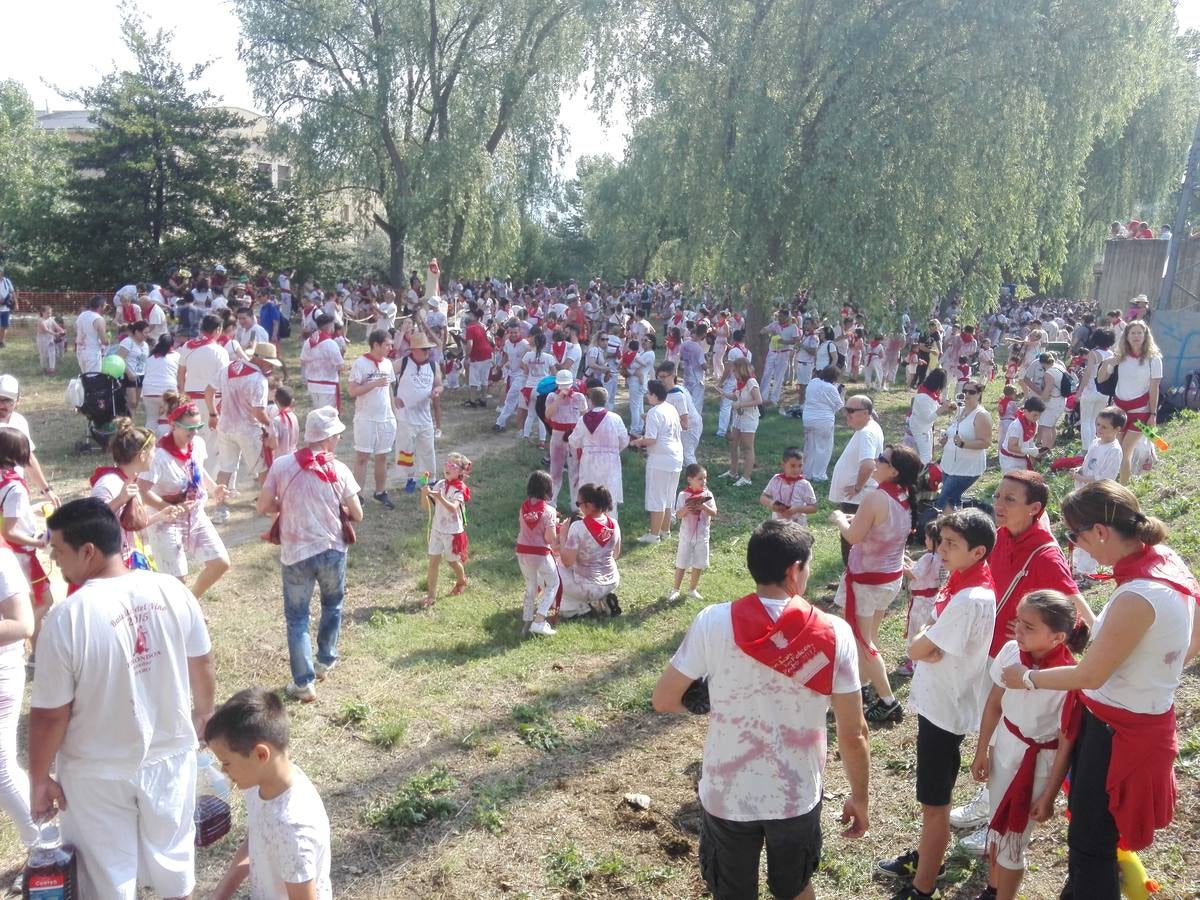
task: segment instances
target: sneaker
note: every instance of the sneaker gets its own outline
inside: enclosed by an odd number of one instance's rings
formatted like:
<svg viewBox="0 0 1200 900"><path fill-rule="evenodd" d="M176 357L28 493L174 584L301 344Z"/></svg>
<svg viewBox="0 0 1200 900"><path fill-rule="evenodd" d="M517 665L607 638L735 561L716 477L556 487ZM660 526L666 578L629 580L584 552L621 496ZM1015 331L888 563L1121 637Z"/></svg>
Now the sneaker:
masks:
<svg viewBox="0 0 1200 900"><path fill-rule="evenodd" d="M546 636L551 636L556 633L555 629L551 627L549 623L544 621L531 623L529 627L529 633Z"/></svg>
<svg viewBox="0 0 1200 900"><path fill-rule="evenodd" d="M336 666L338 661L336 659L327 665L317 660L314 664L314 671L316 679L321 681L325 680L329 672L333 670Z"/></svg>
<svg viewBox="0 0 1200 900"><path fill-rule="evenodd" d="M227 506L221 505L214 511L210 518L214 524L222 524L228 521L231 514L229 509Z"/></svg>
<svg viewBox="0 0 1200 900"><path fill-rule="evenodd" d="M960 839L957 843L957 848L976 858L981 858L986 855L987 849L988 825L985 824Z"/></svg>
<svg viewBox="0 0 1200 900"><path fill-rule="evenodd" d="M442 439L442 432L440 428L436 428L434 434L435 439Z"/></svg>
<svg viewBox="0 0 1200 900"><path fill-rule="evenodd" d="M384 490L373 495L374 499L384 506L387 510L394 510L395 506L389 497L388 492Z"/></svg>
<svg viewBox="0 0 1200 900"><path fill-rule="evenodd" d="M638 538L637 542L641 544L655 544L660 543L661 539L658 534L651 533L647 533Z"/></svg>
<svg viewBox="0 0 1200 900"><path fill-rule="evenodd" d="M732 479L736 477L735 473L730 470L726 470L716 477L721 478L725 478Z"/></svg>
<svg viewBox="0 0 1200 900"><path fill-rule="evenodd" d="M672 590L665 597L665 602L672 603L678 601L681 597L681 592L678 590Z"/></svg>
<svg viewBox="0 0 1200 900"><path fill-rule="evenodd" d="M752 485L752 480L748 478L742 477L735 481L733 486L737 487L748 486Z"/></svg>
<svg viewBox="0 0 1200 900"><path fill-rule="evenodd" d="M727 437L725 432L719 432L719 431L715 433L715 437L719 439L723 439Z"/></svg>
<svg viewBox="0 0 1200 900"><path fill-rule="evenodd" d="M891 900L941 900L944 896L940 889L936 887L929 894L918 890L910 884L902 888L892 896Z"/></svg>
<svg viewBox="0 0 1200 900"><path fill-rule="evenodd" d="M689 599L694 600L703 600L703 597L697 589L693 589L687 595Z"/></svg>
<svg viewBox="0 0 1200 900"><path fill-rule="evenodd" d="M607 605L609 613L612 617L620 616L622 612L618 599L617 594L613 592L609 592L603 599Z"/></svg>
<svg viewBox="0 0 1200 900"><path fill-rule="evenodd" d="M879 698L865 710L865 719L872 724L895 724L901 722L904 716L903 709L899 701L894 698L889 704Z"/></svg>
<svg viewBox="0 0 1200 900"><path fill-rule="evenodd" d="M919 856L918 851L913 849L893 859L879 861L876 865L876 873L910 882L916 874ZM945 864L939 867L938 878L941 879L945 873ZM932 895L917 892L914 896L919 897L927 897ZM895 896L899 897L908 895L902 893ZM941 896L935 893L931 896Z"/></svg>
<svg viewBox="0 0 1200 900"><path fill-rule="evenodd" d="M309 703L315 701L317 696L315 686L311 683L301 686L297 685L293 682L288 684L285 690L288 697L299 701L303 703Z"/></svg>
<svg viewBox="0 0 1200 900"><path fill-rule="evenodd" d="M976 795L968 804L952 809L949 817L950 827L957 829L975 829L989 821L991 815L990 800L985 786Z"/></svg>
<svg viewBox="0 0 1200 900"><path fill-rule="evenodd" d="M911 659L904 658L897 666L892 675L899 677L911 678L914 673L914 664Z"/></svg>
<svg viewBox="0 0 1200 900"><path fill-rule="evenodd" d="M503 426L498 424L494 424L492 428L493 432L497 433L501 433L505 430Z"/></svg>

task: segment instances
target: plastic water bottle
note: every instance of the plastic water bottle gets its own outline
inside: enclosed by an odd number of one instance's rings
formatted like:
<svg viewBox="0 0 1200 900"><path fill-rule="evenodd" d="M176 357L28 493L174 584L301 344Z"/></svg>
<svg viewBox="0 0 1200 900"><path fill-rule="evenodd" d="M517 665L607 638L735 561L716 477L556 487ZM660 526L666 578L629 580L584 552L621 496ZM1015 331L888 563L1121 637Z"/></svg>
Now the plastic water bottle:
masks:
<svg viewBox="0 0 1200 900"><path fill-rule="evenodd" d="M204 794L211 794L228 801L232 786L229 778L221 771L219 763L210 750L202 750L197 753L197 795Z"/></svg>
<svg viewBox="0 0 1200 900"><path fill-rule="evenodd" d="M40 837L31 852L23 874L22 897L26 900L77 900L77 861L74 847L63 844L58 828L53 825L41 826Z"/></svg>
<svg viewBox="0 0 1200 900"><path fill-rule="evenodd" d="M195 846L206 847L223 838L231 830L231 810L227 800L231 790L231 782L220 770L216 760L210 752L206 750L197 755L197 795L194 813L195 833Z"/></svg>

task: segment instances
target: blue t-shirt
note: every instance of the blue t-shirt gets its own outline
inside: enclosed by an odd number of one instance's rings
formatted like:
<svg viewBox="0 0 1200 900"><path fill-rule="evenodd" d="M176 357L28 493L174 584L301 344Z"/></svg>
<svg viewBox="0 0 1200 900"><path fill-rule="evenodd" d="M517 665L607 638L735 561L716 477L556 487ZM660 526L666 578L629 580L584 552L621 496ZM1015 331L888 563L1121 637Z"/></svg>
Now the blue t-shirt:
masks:
<svg viewBox="0 0 1200 900"><path fill-rule="evenodd" d="M272 301L263 303L259 313L259 324L267 333L269 337L274 336L274 329L276 325L281 319L281 313L276 303Z"/></svg>

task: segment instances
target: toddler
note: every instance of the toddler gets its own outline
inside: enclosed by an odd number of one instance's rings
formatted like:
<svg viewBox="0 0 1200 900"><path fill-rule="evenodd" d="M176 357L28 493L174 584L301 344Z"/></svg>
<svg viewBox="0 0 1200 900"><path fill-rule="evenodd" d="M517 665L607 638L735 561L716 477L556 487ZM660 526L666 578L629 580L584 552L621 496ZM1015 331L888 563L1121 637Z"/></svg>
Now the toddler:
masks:
<svg viewBox="0 0 1200 900"><path fill-rule="evenodd" d="M556 632L547 620L551 605L561 598L561 582L554 556L557 549L557 512L552 502L553 486L549 474L543 471L534 471L527 482L526 499L520 508L516 549L516 557L525 582L522 634L552 635Z"/></svg>
<svg viewBox="0 0 1200 900"><path fill-rule="evenodd" d="M797 447L787 447L783 453L781 470L768 481L759 499L761 505L771 510L771 518L794 521L803 526L807 526L807 515L817 511L817 500L813 486L802 474L804 458L802 453Z"/></svg>
<svg viewBox="0 0 1200 900"><path fill-rule="evenodd" d="M936 522L931 522L925 527L924 542L927 551L914 564L906 560L904 572L909 579L910 600L906 620L906 644L912 641L932 619L934 600L944 581L945 573L937 548L940 541L940 532ZM906 655L897 667L897 675L911 677L914 669L913 663Z"/></svg>
<svg viewBox="0 0 1200 900"><path fill-rule="evenodd" d="M434 606L441 560L444 555L456 577L456 581L450 593L451 597L462 593L468 583L465 571L469 543L465 528L465 507L470 498L470 491L463 481L471 471L471 461L461 454L456 452L449 455L444 466L444 479L422 486L422 505L432 514L428 542L428 563L426 596L422 604L426 608Z"/></svg>
<svg viewBox="0 0 1200 900"><path fill-rule="evenodd" d="M675 563L674 586L667 598L669 603L680 599L681 587L685 573L690 567L691 577L688 598L696 600L703 599L697 588L702 572L709 567L711 519L717 515L715 499L707 487L707 471L701 466L693 462L684 469L686 488L677 495L675 506L675 515L679 523L679 540Z"/></svg>

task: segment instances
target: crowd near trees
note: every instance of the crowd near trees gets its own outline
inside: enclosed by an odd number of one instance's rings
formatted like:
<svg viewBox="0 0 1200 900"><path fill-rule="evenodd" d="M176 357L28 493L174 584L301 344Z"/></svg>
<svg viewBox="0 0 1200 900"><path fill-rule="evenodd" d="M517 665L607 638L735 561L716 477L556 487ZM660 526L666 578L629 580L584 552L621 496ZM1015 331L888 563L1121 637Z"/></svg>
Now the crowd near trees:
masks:
<svg viewBox="0 0 1200 900"><path fill-rule="evenodd" d="M1059 0L475 0L233 0L243 30L240 52L260 107L275 119L277 150L293 159L296 177L284 196L238 165L237 139L190 73L173 63L169 35L148 36L134 17L126 22L126 38L138 64L76 94L97 116L98 138L62 146L36 133L28 97L12 83L0 87L0 252L39 283L112 281L197 256L267 266L328 264L336 246L324 197L354 195L383 241L374 265L398 284L413 261L436 253L447 272L535 277L669 275L779 296L804 283L839 291L865 310L889 300L961 292L968 306L990 299L999 281L1027 282L1037 290L1082 294L1109 222L1139 210L1144 218L1168 219L1197 109L1200 37L1176 32L1173 0ZM622 160L585 154L567 184L554 176L566 148L560 108L582 79L598 111L623 98L631 136Z"/></svg>

